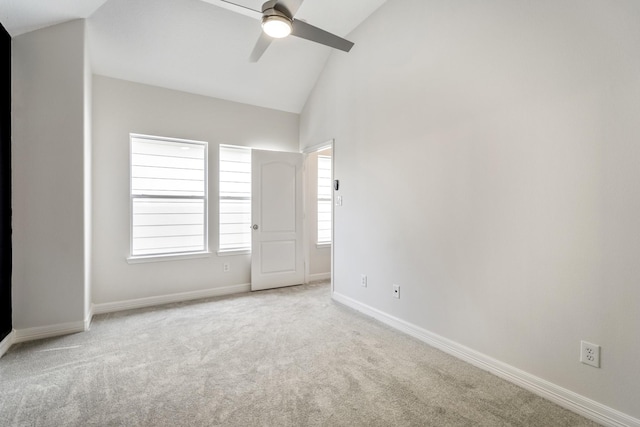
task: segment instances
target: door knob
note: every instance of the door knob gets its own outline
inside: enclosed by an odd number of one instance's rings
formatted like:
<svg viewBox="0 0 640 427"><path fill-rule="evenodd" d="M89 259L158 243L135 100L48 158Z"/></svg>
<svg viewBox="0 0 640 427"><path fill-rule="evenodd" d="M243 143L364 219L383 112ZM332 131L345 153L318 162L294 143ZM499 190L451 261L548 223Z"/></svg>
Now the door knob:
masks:
<svg viewBox="0 0 640 427"><path fill-rule="evenodd" d="M252 227L253 230L258 230L259 226L256 224L255 223Z"/></svg>

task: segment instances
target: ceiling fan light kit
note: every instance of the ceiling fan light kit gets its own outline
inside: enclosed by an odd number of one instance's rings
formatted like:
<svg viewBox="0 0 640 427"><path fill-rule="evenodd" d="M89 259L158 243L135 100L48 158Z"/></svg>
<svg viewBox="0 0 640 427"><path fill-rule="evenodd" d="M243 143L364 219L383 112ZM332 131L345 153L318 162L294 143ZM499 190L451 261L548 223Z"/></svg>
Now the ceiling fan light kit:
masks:
<svg viewBox="0 0 640 427"><path fill-rule="evenodd" d="M262 28L265 33L269 36L273 38L282 38L286 37L290 35L292 31L292 25L291 20L286 17L274 14L264 16L262 20Z"/></svg>

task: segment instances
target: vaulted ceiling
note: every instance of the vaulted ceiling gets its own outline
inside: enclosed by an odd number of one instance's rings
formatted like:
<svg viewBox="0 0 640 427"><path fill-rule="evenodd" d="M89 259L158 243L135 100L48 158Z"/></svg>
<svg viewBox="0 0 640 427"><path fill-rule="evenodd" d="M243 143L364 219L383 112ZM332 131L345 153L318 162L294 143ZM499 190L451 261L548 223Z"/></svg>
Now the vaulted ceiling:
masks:
<svg viewBox="0 0 640 427"><path fill-rule="evenodd" d="M248 58L261 31L260 22L245 14L236 13L220 0L0 0L0 21L13 37L36 29L79 18L87 18L89 47L93 72L97 74L290 112L300 112L330 54L349 55L315 43L293 37L274 41L259 62L251 63ZM301 19L344 38L387 0L305 0L296 15L296 19ZM261 9L262 0L233 0L239 4L257 11Z"/></svg>

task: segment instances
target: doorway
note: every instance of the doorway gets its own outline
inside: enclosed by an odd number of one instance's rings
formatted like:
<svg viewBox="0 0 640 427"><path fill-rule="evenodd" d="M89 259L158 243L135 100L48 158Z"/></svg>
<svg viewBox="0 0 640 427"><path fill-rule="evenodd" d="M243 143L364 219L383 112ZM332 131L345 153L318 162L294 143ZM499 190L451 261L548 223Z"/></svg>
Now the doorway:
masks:
<svg viewBox="0 0 640 427"><path fill-rule="evenodd" d="M333 232L333 168L334 152L333 141L328 142L305 150L305 279L306 283L331 279Z"/></svg>

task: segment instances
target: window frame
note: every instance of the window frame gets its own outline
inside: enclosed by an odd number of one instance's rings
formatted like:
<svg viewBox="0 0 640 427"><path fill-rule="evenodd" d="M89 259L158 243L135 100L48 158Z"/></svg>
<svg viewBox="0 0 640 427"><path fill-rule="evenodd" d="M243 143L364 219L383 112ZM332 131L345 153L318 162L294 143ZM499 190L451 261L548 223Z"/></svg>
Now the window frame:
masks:
<svg viewBox="0 0 640 427"><path fill-rule="evenodd" d="M129 255L126 260L130 264L200 258L205 258L211 255L209 248L209 210L208 173L209 166L208 145L208 141L203 141L134 133L129 133L129 222L130 226L129 235ZM202 146L204 150L203 159L203 174L204 183L203 196L190 196L146 195L142 196L133 194L133 146L135 138L178 144ZM134 199L138 198L151 199L202 200L204 209L203 216L203 250L165 253L134 255L133 251L134 233Z"/></svg>

